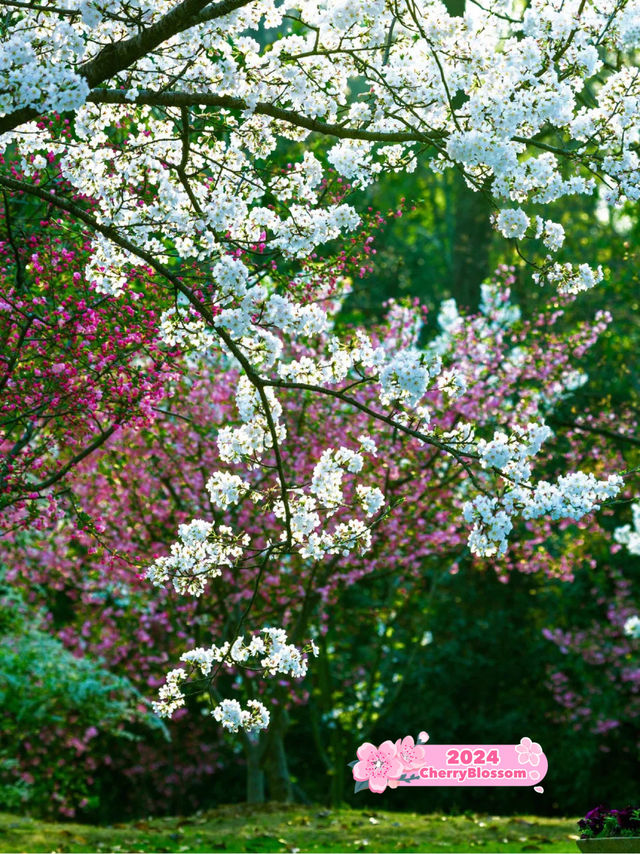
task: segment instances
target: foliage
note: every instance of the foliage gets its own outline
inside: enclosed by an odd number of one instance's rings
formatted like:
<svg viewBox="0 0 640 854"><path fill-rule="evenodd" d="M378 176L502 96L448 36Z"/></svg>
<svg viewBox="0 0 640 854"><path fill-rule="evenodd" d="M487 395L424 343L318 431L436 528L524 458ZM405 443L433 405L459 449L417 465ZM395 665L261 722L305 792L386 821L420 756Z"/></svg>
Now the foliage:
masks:
<svg viewBox="0 0 640 854"><path fill-rule="evenodd" d="M62 643L39 628L38 616L5 584L0 592L0 704L2 721L0 743L0 795L7 806L32 806L38 811L72 817L78 807L96 810L98 798L92 775L106 751L116 749L118 740L139 738L142 733L163 728L128 679L116 676L94 659L74 656Z"/></svg>

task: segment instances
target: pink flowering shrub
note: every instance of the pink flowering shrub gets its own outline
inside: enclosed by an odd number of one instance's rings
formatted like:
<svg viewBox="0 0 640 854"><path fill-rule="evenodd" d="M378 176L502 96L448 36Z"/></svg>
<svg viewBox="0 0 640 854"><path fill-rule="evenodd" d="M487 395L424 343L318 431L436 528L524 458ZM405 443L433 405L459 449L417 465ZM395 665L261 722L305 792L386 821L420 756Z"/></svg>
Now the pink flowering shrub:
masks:
<svg viewBox="0 0 640 854"><path fill-rule="evenodd" d="M154 421L157 406L166 393L166 383L175 372L171 354L156 341L158 314L154 307L154 288L145 270L131 271L128 293L120 299L99 294L78 272L90 255L90 241L81 233L74 233L63 219L41 221L38 229L19 239L6 204L0 216L0 237L4 225L5 239L0 239L0 405L0 506L3 510L3 526L46 526L48 517L55 514L56 498L65 490L67 473L124 427L136 430ZM138 288L144 283L144 299Z"/></svg>

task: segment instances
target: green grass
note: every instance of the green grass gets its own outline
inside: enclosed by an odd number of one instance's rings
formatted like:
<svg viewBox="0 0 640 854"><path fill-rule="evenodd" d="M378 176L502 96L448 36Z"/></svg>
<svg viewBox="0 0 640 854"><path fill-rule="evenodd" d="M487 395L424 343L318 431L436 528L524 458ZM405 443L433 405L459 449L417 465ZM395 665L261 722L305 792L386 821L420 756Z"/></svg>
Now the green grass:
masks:
<svg viewBox="0 0 640 854"><path fill-rule="evenodd" d="M0 813L0 852L152 852L292 852L443 852L567 852L578 854L575 819L473 815L448 817L439 814L395 813L378 810L329 810L319 807L269 805L261 806L233 805L185 817L153 819L109 826L52 823Z"/></svg>

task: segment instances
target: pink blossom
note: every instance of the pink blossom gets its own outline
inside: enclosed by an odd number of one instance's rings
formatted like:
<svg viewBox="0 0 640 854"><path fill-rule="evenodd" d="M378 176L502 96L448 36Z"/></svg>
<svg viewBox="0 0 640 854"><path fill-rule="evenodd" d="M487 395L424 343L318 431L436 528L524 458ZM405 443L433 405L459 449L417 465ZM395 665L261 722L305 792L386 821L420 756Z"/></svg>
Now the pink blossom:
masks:
<svg viewBox="0 0 640 854"><path fill-rule="evenodd" d="M405 769L411 769L418 768L424 763L425 757L425 748L420 745L415 745L414 740L412 736L407 736L403 739L398 739L395 744L397 755Z"/></svg>
<svg viewBox="0 0 640 854"><path fill-rule="evenodd" d="M539 764L542 751L540 744L533 742L528 737L524 737L515 749L518 754L518 760L520 764L524 764L529 763L535 767Z"/></svg>
<svg viewBox="0 0 640 854"><path fill-rule="evenodd" d="M384 792L388 784L388 778L399 778L402 773L402 764L396 754L396 746L388 739L378 747L370 743L366 742L358 748L357 755L359 760L353 768L353 776L356 781L361 782L368 781L370 790L377 793Z"/></svg>

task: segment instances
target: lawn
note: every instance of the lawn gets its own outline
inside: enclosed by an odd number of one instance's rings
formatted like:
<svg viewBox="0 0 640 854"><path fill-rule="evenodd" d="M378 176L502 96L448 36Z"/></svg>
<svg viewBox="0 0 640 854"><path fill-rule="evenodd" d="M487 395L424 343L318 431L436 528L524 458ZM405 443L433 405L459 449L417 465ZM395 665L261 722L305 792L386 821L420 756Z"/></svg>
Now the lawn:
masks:
<svg viewBox="0 0 640 854"><path fill-rule="evenodd" d="M567 852L578 854L575 819L525 817L500 817L477 814L451 817L438 814L394 813L383 811L330 810L319 807L269 805L257 807L233 805L184 817L152 819L108 826L49 823L28 818L0 813L0 852L228 852L359 852L535 852Z"/></svg>

